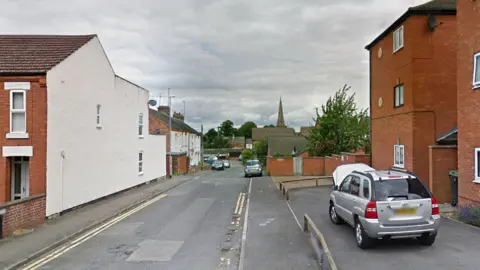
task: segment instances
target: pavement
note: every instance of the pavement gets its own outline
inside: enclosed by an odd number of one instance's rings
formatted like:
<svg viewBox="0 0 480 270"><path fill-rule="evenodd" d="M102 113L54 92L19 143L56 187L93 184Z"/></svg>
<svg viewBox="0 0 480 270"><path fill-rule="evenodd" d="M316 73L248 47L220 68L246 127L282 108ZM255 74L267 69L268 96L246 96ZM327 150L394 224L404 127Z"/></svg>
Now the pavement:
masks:
<svg viewBox="0 0 480 270"><path fill-rule="evenodd" d="M165 179L141 186L113 196L109 198L83 207L65 214L58 218L51 220L47 220L42 226L35 228L32 233L21 236L4 239L0 241L0 269L7 269L16 263L24 260L39 251L85 228L93 225L105 218L111 216L148 197L169 189L202 174L198 174L175 177L171 179Z"/></svg>
<svg viewBox="0 0 480 270"><path fill-rule="evenodd" d="M346 225L335 225L330 222L328 214L328 204L331 187L321 187L290 191L290 203L297 217L307 213L317 225L324 236L337 267L341 270L358 269L385 269L394 270L417 269L427 270L432 269L445 269L452 270L456 269L475 270L480 269L478 254L478 249L480 241L480 229L444 218L436 242L430 247L421 246L413 240L406 239L402 240L382 241L375 247L369 250L361 250L356 246L353 229Z"/></svg>
<svg viewBox="0 0 480 270"><path fill-rule="evenodd" d="M251 190L245 250L245 270L254 270L258 269L267 270L319 269L315 259L315 255L306 235L302 230L281 194L276 188L274 183L270 177L260 177L258 178L253 178Z"/></svg>

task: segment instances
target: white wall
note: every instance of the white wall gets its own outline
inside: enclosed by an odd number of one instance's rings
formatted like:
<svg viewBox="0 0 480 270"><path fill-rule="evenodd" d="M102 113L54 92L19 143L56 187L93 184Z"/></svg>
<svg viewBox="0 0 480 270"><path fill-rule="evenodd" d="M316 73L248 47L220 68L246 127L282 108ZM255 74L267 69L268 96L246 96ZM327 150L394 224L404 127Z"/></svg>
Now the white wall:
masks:
<svg viewBox="0 0 480 270"><path fill-rule="evenodd" d="M194 166L199 164L201 156L201 137L198 135L190 133L176 131L172 131L172 153L187 153L190 158L190 166Z"/></svg>
<svg viewBox="0 0 480 270"><path fill-rule="evenodd" d="M148 135L148 91L115 76L113 71L98 39L95 38L47 73L48 109L47 138L47 216L153 179L166 175L166 136ZM144 138L138 137L138 122L139 112L144 114ZM138 153L143 149L144 175L138 175ZM96 105L101 104L101 128L96 127Z"/></svg>

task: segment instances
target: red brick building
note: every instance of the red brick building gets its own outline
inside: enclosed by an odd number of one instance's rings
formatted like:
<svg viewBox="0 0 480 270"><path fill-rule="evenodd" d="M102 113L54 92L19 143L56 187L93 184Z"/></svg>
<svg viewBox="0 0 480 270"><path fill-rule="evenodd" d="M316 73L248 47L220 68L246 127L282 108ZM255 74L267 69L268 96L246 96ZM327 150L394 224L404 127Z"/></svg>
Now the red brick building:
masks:
<svg viewBox="0 0 480 270"><path fill-rule="evenodd" d="M478 112L480 103L480 1L458 0L457 5L458 47L457 55L458 63L457 85L458 117L458 162L459 184L459 197L460 203L480 203L480 134L478 129L480 125L480 118Z"/></svg>
<svg viewBox="0 0 480 270"><path fill-rule="evenodd" d="M455 0L434 0L422 5L410 8L371 43L366 48L370 54L370 101L372 156L372 166L379 169L386 169L394 166L415 172L425 182L429 181L430 166L429 157L429 147L440 143L442 135L457 127L456 62L457 39L456 34L456 9Z"/></svg>

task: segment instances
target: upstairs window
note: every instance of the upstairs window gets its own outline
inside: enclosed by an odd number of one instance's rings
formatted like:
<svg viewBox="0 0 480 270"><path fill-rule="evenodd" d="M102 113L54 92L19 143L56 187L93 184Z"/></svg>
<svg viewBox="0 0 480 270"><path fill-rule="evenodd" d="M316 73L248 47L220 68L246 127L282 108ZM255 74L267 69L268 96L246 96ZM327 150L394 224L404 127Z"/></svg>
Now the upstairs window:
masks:
<svg viewBox="0 0 480 270"><path fill-rule="evenodd" d="M404 45L404 27L402 26L396 30L394 31L393 38L393 51L394 53L401 49Z"/></svg>
<svg viewBox="0 0 480 270"><path fill-rule="evenodd" d="M404 168L404 145L394 145L394 167L400 168Z"/></svg>
<svg viewBox="0 0 480 270"><path fill-rule="evenodd" d="M22 90L11 90L10 93L10 133L26 133L26 92Z"/></svg>
<svg viewBox="0 0 480 270"><path fill-rule="evenodd" d="M473 82L473 87L475 88L479 88L480 86L480 52L479 52L474 55L474 65Z"/></svg>
<svg viewBox="0 0 480 270"><path fill-rule="evenodd" d="M141 113L139 114L138 123L138 135L139 137L143 137L143 125L144 127L143 120L143 114Z"/></svg>
<svg viewBox="0 0 480 270"><path fill-rule="evenodd" d="M395 108L396 108L400 107L404 105L404 85L399 85L394 88L394 104Z"/></svg>

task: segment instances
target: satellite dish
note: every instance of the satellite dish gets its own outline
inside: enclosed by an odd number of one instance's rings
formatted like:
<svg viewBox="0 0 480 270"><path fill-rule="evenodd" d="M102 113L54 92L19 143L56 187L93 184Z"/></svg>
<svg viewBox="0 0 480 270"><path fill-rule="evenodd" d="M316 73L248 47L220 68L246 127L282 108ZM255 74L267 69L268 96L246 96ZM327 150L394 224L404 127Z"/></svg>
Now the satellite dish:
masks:
<svg viewBox="0 0 480 270"><path fill-rule="evenodd" d="M148 103L149 106L153 106L152 107L157 105L157 101L155 100L149 100Z"/></svg>
<svg viewBox="0 0 480 270"><path fill-rule="evenodd" d="M429 27L432 31L438 26L436 16L432 14L429 14L428 19L428 25Z"/></svg>

